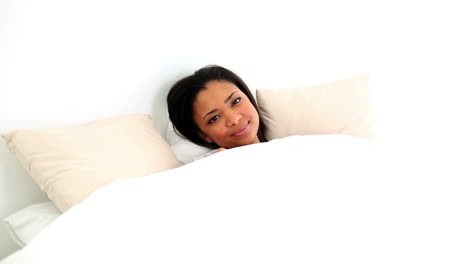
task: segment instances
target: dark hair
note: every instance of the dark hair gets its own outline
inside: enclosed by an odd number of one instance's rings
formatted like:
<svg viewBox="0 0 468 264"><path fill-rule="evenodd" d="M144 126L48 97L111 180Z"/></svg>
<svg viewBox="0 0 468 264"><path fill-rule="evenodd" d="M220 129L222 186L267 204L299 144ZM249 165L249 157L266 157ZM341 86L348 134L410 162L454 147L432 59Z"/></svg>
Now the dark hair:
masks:
<svg viewBox="0 0 468 264"><path fill-rule="evenodd" d="M266 142L265 131L266 127L260 115L258 107L254 98L247 85L243 82L241 78L228 69L215 65L208 65L198 70L193 74L178 81L170 90L167 97L167 101L169 116L175 131L180 135L201 146L212 148L220 148L216 143L209 143L203 140L199 135L200 130L193 119L193 104L199 92L206 88L206 84L211 81L217 80L221 80L229 82L237 86L248 98L259 114L259 128L257 134L260 142Z"/></svg>

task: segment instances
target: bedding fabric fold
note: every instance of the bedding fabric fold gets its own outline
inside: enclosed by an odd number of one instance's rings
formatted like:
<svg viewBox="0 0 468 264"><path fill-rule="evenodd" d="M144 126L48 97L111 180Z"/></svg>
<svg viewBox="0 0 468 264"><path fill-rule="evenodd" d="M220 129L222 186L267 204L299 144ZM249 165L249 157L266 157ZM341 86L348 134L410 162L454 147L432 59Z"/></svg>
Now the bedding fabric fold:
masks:
<svg viewBox="0 0 468 264"><path fill-rule="evenodd" d="M178 168L138 178L123 179L98 189L82 202L66 212L39 234L24 248L4 260L1 264L46 263L50 264L97 263L338 263L460 263L466 259L467 233L465 208L459 210L459 193L449 175L440 176L436 172L423 169L406 155L384 152L369 141L345 135L316 135L312 136L295 136L227 150Z"/></svg>

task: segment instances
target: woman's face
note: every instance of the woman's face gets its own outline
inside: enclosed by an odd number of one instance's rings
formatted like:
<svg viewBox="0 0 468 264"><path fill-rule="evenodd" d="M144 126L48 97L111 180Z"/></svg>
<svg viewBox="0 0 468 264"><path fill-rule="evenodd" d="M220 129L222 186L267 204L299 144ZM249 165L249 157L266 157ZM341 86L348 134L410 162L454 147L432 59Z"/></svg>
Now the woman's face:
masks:
<svg viewBox="0 0 468 264"><path fill-rule="evenodd" d="M205 85L206 89L201 90L197 96L193 104L194 112L194 121L201 131L199 133L200 137L209 143L213 142L222 147L227 148L231 148L259 142L257 134L259 127L259 117L258 113L246 95L235 85L226 81L210 81Z"/></svg>

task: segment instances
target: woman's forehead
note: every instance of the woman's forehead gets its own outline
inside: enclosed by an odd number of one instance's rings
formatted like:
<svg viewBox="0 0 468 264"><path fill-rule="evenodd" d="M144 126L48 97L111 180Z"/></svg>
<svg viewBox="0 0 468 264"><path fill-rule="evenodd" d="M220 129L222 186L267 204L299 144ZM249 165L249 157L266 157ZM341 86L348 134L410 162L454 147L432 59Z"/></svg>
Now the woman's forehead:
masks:
<svg viewBox="0 0 468 264"><path fill-rule="evenodd" d="M194 103L201 103L206 104L210 102L215 103L220 100L223 102L227 98L234 92L238 92L242 93L240 89L234 84L226 81L210 81L205 85L205 89L202 89L198 94L196 98Z"/></svg>

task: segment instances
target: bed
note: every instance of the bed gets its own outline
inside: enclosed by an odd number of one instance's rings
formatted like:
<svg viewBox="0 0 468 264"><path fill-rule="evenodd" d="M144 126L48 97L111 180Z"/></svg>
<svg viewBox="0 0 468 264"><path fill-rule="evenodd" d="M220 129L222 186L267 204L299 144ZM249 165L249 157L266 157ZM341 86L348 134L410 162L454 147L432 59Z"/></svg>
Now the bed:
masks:
<svg viewBox="0 0 468 264"><path fill-rule="evenodd" d="M315 40L329 36L318 26L327 17L317 9L311 16L307 8L299 8L291 20L278 22L274 14L284 10L274 4L272 14L264 14L271 27L252 27L263 7L259 4L235 5L231 13L187 12L212 3L202 1L197 7L190 3L113 2L99 1L72 3L53 1L3 1L0 5L3 22L1 29L0 72L0 134L0 263L182 263L186 262L221 263L466 263L468 242L465 172L437 155L424 155L422 148L406 148L406 144L379 144L378 121L375 114L374 73L368 71L372 56L362 57L368 48L365 30L355 29L352 40L346 34L324 43ZM253 91L267 125L269 142L227 150L207 156L209 150L192 144L175 133L168 119L165 99L169 88L177 80L208 64L219 64L239 74ZM214 31L224 45L211 45ZM347 48L328 47L330 43L347 42ZM314 37L303 35L303 31L314 32ZM267 28L282 29L281 42L278 32ZM199 30L205 25L211 25L211 30ZM244 20L238 21L238 13L243 13ZM212 24L215 19L226 21Z"/></svg>
<svg viewBox="0 0 468 264"><path fill-rule="evenodd" d="M423 260L446 259L445 253L456 250L447 248L447 234L429 230L428 222L420 223L434 211L415 207L428 204L412 197L418 182L404 173L400 167L388 168L367 140L345 135L313 135L288 137L263 144L252 145L222 152L172 170L147 176L120 180L99 189L55 220L23 249L6 259L3 263L111 263L137 262L142 263L178 263L193 262L216 263L222 262L233 263L283 263L288 262L309 263L314 261L335 263L348 260L372 263L385 257L387 262L404 262L409 259ZM427 231L438 239L427 239ZM428 199L427 192L416 192ZM426 253L429 248L437 251ZM401 186L403 180L408 184Z"/></svg>

